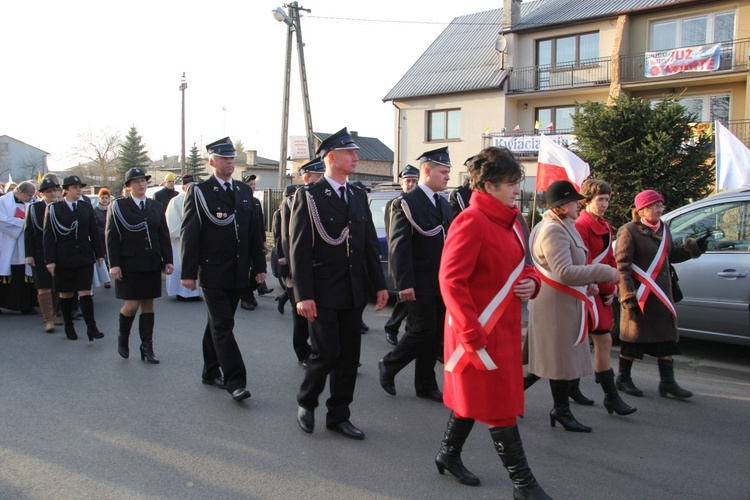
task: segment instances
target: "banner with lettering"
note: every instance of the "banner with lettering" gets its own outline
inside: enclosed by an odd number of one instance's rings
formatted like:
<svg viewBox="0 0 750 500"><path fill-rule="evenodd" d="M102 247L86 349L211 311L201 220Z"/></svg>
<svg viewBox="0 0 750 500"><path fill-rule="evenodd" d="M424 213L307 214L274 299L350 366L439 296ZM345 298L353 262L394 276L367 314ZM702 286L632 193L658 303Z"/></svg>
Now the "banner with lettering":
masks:
<svg viewBox="0 0 750 500"><path fill-rule="evenodd" d="M492 136L492 146L497 147L504 147L516 153L538 153L541 142L541 135L518 135L516 136ZM543 134L558 145L563 145L574 151L575 149L576 139L574 134Z"/></svg>
<svg viewBox="0 0 750 500"><path fill-rule="evenodd" d="M679 73L692 72L715 71L719 69L721 52L721 43L707 45L679 48L663 51L645 52L644 76L648 78L654 78L673 75Z"/></svg>

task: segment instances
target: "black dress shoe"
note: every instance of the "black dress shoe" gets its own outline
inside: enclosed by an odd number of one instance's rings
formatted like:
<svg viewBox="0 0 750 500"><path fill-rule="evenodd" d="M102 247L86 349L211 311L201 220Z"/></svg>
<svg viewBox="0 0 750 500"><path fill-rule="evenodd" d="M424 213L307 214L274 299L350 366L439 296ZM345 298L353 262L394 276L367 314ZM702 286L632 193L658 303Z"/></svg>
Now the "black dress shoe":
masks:
<svg viewBox="0 0 750 500"><path fill-rule="evenodd" d="M306 369L307 367L307 359L303 360L298 360L298 365L303 368Z"/></svg>
<svg viewBox="0 0 750 500"><path fill-rule="evenodd" d="M442 403L443 401L443 395L441 391L437 389L431 391L425 392L417 392L417 396L421 398L429 399L434 401Z"/></svg>
<svg viewBox="0 0 750 500"><path fill-rule="evenodd" d="M394 346L396 346L398 342L398 338L397 334L386 332L385 337L386 335L386 341L390 344Z"/></svg>
<svg viewBox="0 0 750 500"><path fill-rule="evenodd" d="M363 322L365 321L361 321L361 329L366 332L369 331L369 327Z"/></svg>
<svg viewBox="0 0 750 500"><path fill-rule="evenodd" d="M297 414L297 420L300 427L303 431L309 434L313 432L314 428L314 411L299 406Z"/></svg>
<svg viewBox="0 0 750 500"><path fill-rule="evenodd" d="M221 389L225 389L226 388L224 378L219 376L211 379L208 379L202 378L202 383L208 385L214 386Z"/></svg>
<svg viewBox="0 0 750 500"><path fill-rule="evenodd" d="M268 288L263 282L258 288L258 295L262 296L273 292L274 288Z"/></svg>
<svg viewBox="0 0 750 500"><path fill-rule="evenodd" d="M380 374L379 379L381 387L390 395L395 396L396 392L394 378L395 377L388 374L385 366L382 359L378 363L379 370Z"/></svg>
<svg viewBox="0 0 750 500"><path fill-rule="evenodd" d="M231 394L234 401L238 401L238 402L251 397L250 393L247 389L243 388L239 388L235 390Z"/></svg>
<svg viewBox="0 0 750 500"><path fill-rule="evenodd" d="M255 305L250 302L243 300L241 300L241 302L240 307L243 309L253 311L251 310L255 310L257 304Z"/></svg>
<svg viewBox="0 0 750 500"><path fill-rule="evenodd" d="M352 424L349 420L335 424L329 425L327 427L328 430L342 434L346 437L352 439L358 440L362 440L366 437L363 432Z"/></svg>

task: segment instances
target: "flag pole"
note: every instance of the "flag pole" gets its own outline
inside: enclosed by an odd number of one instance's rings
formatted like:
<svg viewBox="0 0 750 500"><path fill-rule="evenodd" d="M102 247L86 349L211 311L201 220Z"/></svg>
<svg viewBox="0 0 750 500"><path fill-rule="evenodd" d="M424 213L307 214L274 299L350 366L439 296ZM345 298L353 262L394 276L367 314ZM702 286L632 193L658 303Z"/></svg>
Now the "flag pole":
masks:
<svg viewBox="0 0 750 500"><path fill-rule="evenodd" d="M536 204L537 200L537 191L535 186L535 188L534 195L531 208L532 210L532 214L530 226L529 230L533 229L534 225L535 217L537 210Z"/></svg>

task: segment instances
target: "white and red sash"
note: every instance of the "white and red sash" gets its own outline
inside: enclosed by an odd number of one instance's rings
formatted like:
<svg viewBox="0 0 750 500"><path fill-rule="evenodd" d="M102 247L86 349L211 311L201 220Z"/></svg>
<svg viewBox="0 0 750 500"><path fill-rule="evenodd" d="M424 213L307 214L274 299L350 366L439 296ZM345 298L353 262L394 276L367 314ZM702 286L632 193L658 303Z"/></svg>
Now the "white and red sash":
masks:
<svg viewBox="0 0 750 500"><path fill-rule="evenodd" d="M653 261L645 271L635 264L631 264L634 278L641 283L637 291L636 298L642 313L644 313L646 301L650 293L654 293L657 298L663 303L676 319L676 311L671 301L667 295L659 286L655 281L656 278L664 266L670 246L669 241L669 234L665 225L664 227L662 240Z"/></svg>
<svg viewBox="0 0 750 500"><path fill-rule="evenodd" d="M532 259L535 267L542 281L556 290L566 293L583 302L584 307L581 308L581 314L579 330L574 346L580 345L586 338L590 325L598 325L599 321L598 311L596 307L595 297L586 294L587 286L569 286L562 283L557 280L551 271L544 268L534 256L532 252Z"/></svg>
<svg viewBox="0 0 750 500"><path fill-rule="evenodd" d="M525 245L520 224L517 219L514 223L513 230L524 252L518 264L513 270L504 284L478 317L479 321L486 333L490 334L506 310L514 296L512 290L523 270L525 265ZM477 370L495 370L497 367L487 352L485 348L472 352L467 351L460 342L445 364L445 371L460 373L471 363ZM448 323L452 328L452 317L448 315Z"/></svg>

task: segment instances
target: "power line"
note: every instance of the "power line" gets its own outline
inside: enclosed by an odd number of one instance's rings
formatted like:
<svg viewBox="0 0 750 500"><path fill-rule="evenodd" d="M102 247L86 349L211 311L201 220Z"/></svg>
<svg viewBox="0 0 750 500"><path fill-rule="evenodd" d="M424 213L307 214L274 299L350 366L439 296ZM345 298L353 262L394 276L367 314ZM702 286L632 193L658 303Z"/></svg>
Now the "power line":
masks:
<svg viewBox="0 0 750 500"><path fill-rule="evenodd" d="M496 23L460 22L462 23L452 22L430 21L412 21L392 20L374 19L354 18L350 18L327 16L322 16L308 15L304 18L311 18L331 20L380 23L405 24L443 25L456 25L479 26L495 26L499 25Z"/></svg>

